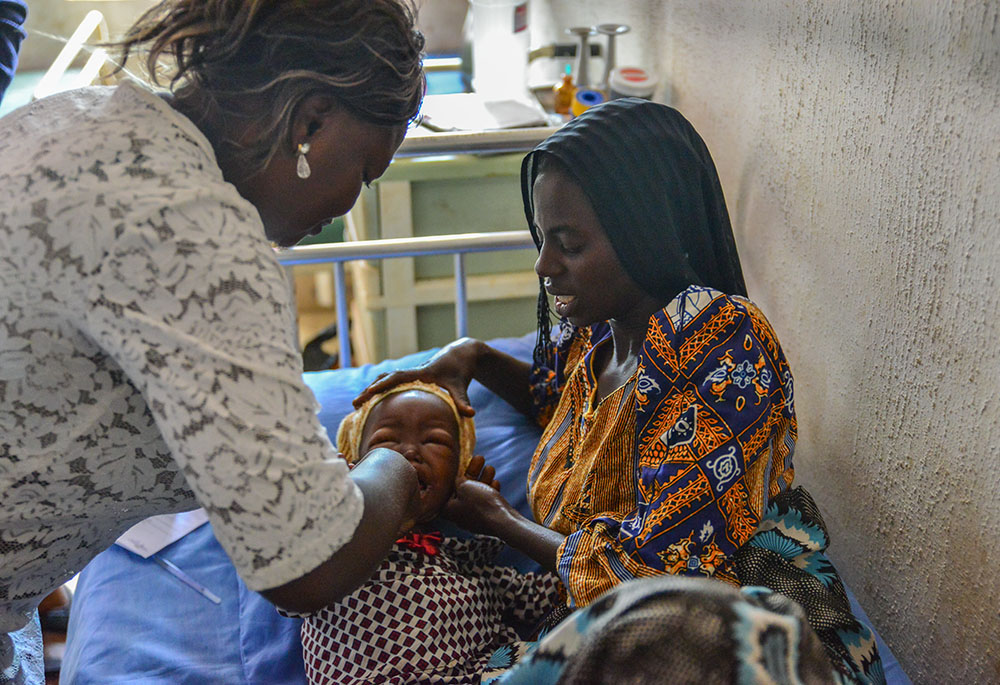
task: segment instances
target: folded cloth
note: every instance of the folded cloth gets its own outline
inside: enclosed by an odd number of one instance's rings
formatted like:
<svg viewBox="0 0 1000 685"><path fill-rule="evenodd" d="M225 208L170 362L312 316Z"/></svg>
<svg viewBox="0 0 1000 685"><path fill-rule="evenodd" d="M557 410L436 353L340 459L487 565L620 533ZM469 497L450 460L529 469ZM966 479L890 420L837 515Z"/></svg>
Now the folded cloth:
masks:
<svg viewBox="0 0 1000 685"><path fill-rule="evenodd" d="M488 683L492 685L543 685L557 682L561 685L614 682L729 683L796 682L831 685L838 681L820 641L797 603L764 588L736 588L715 580L669 575L635 580L618 585L589 606L575 612L538 643L513 669Z"/></svg>

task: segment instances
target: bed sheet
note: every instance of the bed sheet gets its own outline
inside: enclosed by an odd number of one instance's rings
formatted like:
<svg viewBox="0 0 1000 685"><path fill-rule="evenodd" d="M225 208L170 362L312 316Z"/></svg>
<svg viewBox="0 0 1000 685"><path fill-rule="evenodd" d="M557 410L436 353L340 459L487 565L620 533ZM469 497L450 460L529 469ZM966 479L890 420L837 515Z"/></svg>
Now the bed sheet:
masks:
<svg viewBox="0 0 1000 685"><path fill-rule="evenodd" d="M202 685L206 683L261 685L305 685L300 649L298 620L280 616L270 603L244 586L207 524L164 549L161 554L222 598L222 604L214 605L156 565L115 546L97 556L80 575L70 615L69 633L60 682L69 685ZM476 409L477 449L496 469L504 496L521 511L529 515L525 486L528 463L541 434L537 426L475 382L470 387L470 399ZM333 437L340 420L351 408L351 400L381 372L419 364L434 352L426 351L395 360L356 368L305 374L305 379L321 403L320 420ZM535 335L528 335L491 341L494 346L521 359L530 359ZM889 683L909 683L887 646L878 638ZM510 549L497 561L526 570L537 569L537 565ZM859 617L871 625L860 606L850 595Z"/></svg>

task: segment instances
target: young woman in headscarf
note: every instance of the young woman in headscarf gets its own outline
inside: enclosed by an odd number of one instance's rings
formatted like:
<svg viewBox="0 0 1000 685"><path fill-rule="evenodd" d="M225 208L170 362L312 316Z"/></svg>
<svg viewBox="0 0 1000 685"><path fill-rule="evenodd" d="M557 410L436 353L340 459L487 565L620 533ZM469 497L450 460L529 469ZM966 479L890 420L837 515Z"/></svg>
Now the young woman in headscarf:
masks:
<svg viewBox="0 0 1000 685"><path fill-rule="evenodd" d="M376 382L366 394L412 378L436 381L451 390L462 412L473 413L465 392L474 378L524 412L538 416L545 429L529 469L528 489L534 520L523 517L487 485L472 480L460 487L449 513L461 526L500 537L561 576L568 591L570 608L585 607L626 581L666 574L710 578L736 586L767 586L799 602L829 654L835 677L845 681L882 681L873 634L852 616L843 586L825 554L827 532L811 498L800 488L792 488L796 423L791 372L772 327L747 294L720 182L708 149L693 127L673 108L639 99L621 99L587 110L533 150L522 164L522 190L527 221L539 251L535 269L541 280L538 341L532 366L506 356L477 340L465 339L452 343L421 368L399 372ZM550 298L560 324L550 333Z"/></svg>
<svg viewBox="0 0 1000 685"><path fill-rule="evenodd" d="M170 88L158 92L130 80L115 87L88 87L43 98L0 119L0 550L0 682L42 679L39 636L13 635L37 623L36 605L132 525L148 516L205 507L218 538L247 585L288 610L316 610L354 590L374 570L420 503L414 468L398 453L380 449L349 473L317 419L315 399L302 380L302 359L295 340L293 295L271 245L291 245L352 207L362 186L383 174L422 102L422 41L408 0L163 0L149 10L123 40L125 55L145 50L149 72Z"/></svg>

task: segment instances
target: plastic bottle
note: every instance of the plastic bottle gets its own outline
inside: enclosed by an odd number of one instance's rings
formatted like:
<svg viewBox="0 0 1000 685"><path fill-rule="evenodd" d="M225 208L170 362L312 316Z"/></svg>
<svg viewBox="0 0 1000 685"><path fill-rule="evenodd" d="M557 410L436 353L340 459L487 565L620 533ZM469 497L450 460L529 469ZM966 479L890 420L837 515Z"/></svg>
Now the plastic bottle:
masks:
<svg viewBox="0 0 1000 685"><path fill-rule="evenodd" d="M570 65L566 65L565 72L560 83L554 87L554 112L560 114L569 114L576 88L573 84Z"/></svg>

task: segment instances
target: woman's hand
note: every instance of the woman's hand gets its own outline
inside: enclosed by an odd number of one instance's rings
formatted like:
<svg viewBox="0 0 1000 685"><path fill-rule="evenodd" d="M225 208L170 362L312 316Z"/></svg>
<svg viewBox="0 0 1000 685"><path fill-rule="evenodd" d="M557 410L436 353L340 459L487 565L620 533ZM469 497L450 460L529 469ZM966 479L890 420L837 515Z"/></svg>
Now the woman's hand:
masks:
<svg viewBox="0 0 1000 685"><path fill-rule="evenodd" d="M352 538L315 569L294 580L261 593L270 601L281 607L294 612L311 613L348 595L369 578L384 558L393 543L398 537L398 531L407 527L407 522L415 519L420 508L420 490L416 470L400 453L388 449L378 448L368 453L353 466L350 477L361 491L364 498L363 513Z"/></svg>
<svg viewBox="0 0 1000 685"><path fill-rule="evenodd" d="M564 536L526 518L509 503L499 491L499 483L495 478L495 468L486 465L482 456L473 456L465 473L456 480L455 492L444 508L442 516L470 532L495 536L529 556L548 570L555 571L558 549L564 540Z"/></svg>
<svg viewBox="0 0 1000 685"><path fill-rule="evenodd" d="M459 415L472 416L476 413L468 398L468 387L475 375L481 342L470 338L463 338L452 343L441 349L430 359L419 367L394 371L380 376L354 399L353 404L356 409L373 396L388 390L403 383L418 381L437 384L447 390L455 402Z"/></svg>
<svg viewBox="0 0 1000 685"><path fill-rule="evenodd" d="M487 465L483 456L477 455L470 460L465 473L457 475L454 493L446 504L442 515L470 532L497 535L498 519L503 512L512 509L501 494L499 481L495 479L495 468Z"/></svg>
<svg viewBox="0 0 1000 685"><path fill-rule="evenodd" d="M459 476L460 480L471 480L480 482L488 485L499 492L500 488L500 483L495 478L496 473L494 467L487 465L483 456L476 455L471 458L466 470L466 473Z"/></svg>
<svg viewBox="0 0 1000 685"><path fill-rule="evenodd" d="M491 485L478 480L464 479L457 483L453 496L447 503L442 514L444 518L452 521L469 532L503 537L502 521L509 517L512 508L499 491Z"/></svg>

